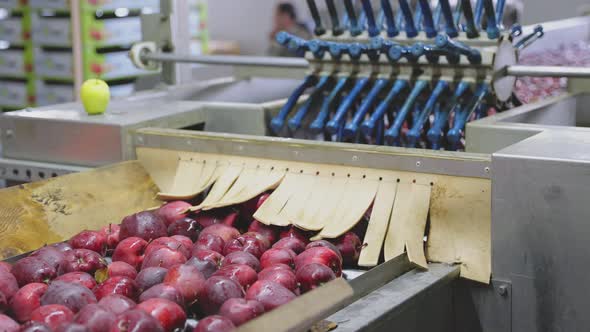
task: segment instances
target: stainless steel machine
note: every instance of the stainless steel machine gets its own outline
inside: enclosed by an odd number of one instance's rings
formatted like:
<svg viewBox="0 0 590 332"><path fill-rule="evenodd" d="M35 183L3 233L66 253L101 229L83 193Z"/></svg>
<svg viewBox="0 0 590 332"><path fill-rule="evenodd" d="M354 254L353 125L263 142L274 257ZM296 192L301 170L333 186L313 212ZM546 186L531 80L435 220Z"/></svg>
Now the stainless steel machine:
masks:
<svg viewBox="0 0 590 332"><path fill-rule="evenodd" d="M288 102L285 98L298 86L310 68L325 70L325 63L314 58L288 60L224 57L194 57L176 53L166 34L136 48L136 60L144 65L163 69L168 83L179 83L177 63L193 62L232 66L236 69L234 77L164 87L158 90L144 92L112 104L109 114L99 117L87 117L76 103L4 114L0 119L3 147L0 174L5 179L27 182L137 158L162 190L171 188L180 154L213 155L217 158L253 158L300 164L306 167L357 168L367 172L395 172L403 184L431 186L424 206L412 200L404 202L426 215L417 247L406 244L398 258L376 266L351 285L354 296L331 303L323 312L308 313L310 322L323 319L337 324L336 331L522 331L585 330L590 328L590 320L585 309L589 302L581 287L590 280L584 268L590 260L583 249L589 228L590 209L584 205L590 184L589 117L584 107L589 87L587 69L534 68L515 65L511 43L504 54L500 43L468 44L481 52L483 63L475 66L466 59L456 66L433 66L428 60L418 66L425 68L468 72L476 67L484 72L484 81L496 86L494 96L510 97L514 80L499 79L508 75L564 75L570 77L569 94L508 110L467 124L465 152L434 151L398 147L265 137L272 132L271 121ZM527 48L529 52L553 46L548 40L590 40L590 18L577 18L544 25L545 38ZM275 315L286 320L288 310L296 310L287 306ZM524 27L523 36L532 32L536 27ZM291 325L297 328L309 327L299 321ZM424 30L420 35L424 41L429 41ZM461 41L469 42L461 31ZM304 304L296 309L306 311Z"/></svg>

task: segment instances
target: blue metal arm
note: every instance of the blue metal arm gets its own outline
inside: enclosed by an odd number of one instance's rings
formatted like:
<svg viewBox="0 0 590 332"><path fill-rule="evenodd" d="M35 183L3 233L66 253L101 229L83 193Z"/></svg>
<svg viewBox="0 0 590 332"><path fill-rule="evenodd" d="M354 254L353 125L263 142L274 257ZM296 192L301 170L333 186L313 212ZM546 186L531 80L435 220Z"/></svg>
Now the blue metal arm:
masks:
<svg viewBox="0 0 590 332"><path fill-rule="evenodd" d="M448 36L443 35L439 35L436 39L436 46L443 49L465 55L468 59L470 63L475 64L480 64L482 60L481 54L479 50L475 48L473 48L455 40L450 39Z"/></svg>
<svg viewBox="0 0 590 332"><path fill-rule="evenodd" d="M362 28L359 23L354 7L352 0L344 0L344 3L346 11L350 24L350 34L353 36L357 36L361 34L362 32Z"/></svg>
<svg viewBox="0 0 590 332"><path fill-rule="evenodd" d="M456 38L459 34L454 21L452 10L450 4L448 0L439 0L439 3L441 7L443 15L445 19L445 30L446 34L452 38Z"/></svg>
<svg viewBox="0 0 590 332"><path fill-rule="evenodd" d="M322 24L321 18L315 2L315 0L307 0L307 2L310 12L315 23L314 35L319 36L324 35L326 31Z"/></svg>
<svg viewBox="0 0 590 332"><path fill-rule="evenodd" d="M446 90L448 86L448 82L441 80L436 83L436 85L424 108L414 121L412 128L407 132L408 143L409 147L415 147L425 123L433 110L435 105L442 94Z"/></svg>
<svg viewBox="0 0 590 332"><path fill-rule="evenodd" d="M408 82L405 80L398 80L394 83L392 88L387 95L381 102L377 107L369 119L366 120L361 126L361 132L366 135L370 135L374 132L376 124L384 117L385 113L388 109L395 98L408 86Z"/></svg>
<svg viewBox="0 0 590 332"><path fill-rule="evenodd" d="M534 28L534 32L524 37L515 44L515 48L520 51L532 44L535 41L540 38L544 35L543 26L539 25Z"/></svg>
<svg viewBox="0 0 590 332"><path fill-rule="evenodd" d="M456 108L460 107L459 100L465 93L468 89L470 84L462 80L457 86L452 97L448 102L446 107L442 110L439 110L438 114L435 114L435 119L433 125L427 133L427 137L433 148L434 149L440 149L440 141L442 137L445 124L446 124L450 114Z"/></svg>
<svg viewBox="0 0 590 332"><path fill-rule="evenodd" d="M343 101L338 108L333 118L327 123L326 128L327 132L331 134L336 133L339 128L344 124L345 117L348 111L352 108L353 104L357 99L368 84L370 79L365 77L359 77L355 85L348 95L345 97Z"/></svg>
<svg viewBox="0 0 590 332"><path fill-rule="evenodd" d="M458 112L455 113L454 122L452 128L448 131L447 136L448 141L454 146L456 146L459 144L461 137L461 133L464 129L466 123L468 119L472 112L476 110L483 101L489 90L487 84L480 84L477 89L474 95L471 99L467 106Z"/></svg>
<svg viewBox="0 0 590 332"><path fill-rule="evenodd" d="M421 9L423 18L423 24L425 33L428 38L433 38L438 34L437 30L434 25L434 22L431 9L430 4L428 0L419 0L419 5Z"/></svg>
<svg viewBox="0 0 590 332"><path fill-rule="evenodd" d="M467 37L471 39L480 37L479 36L479 32L475 22L474 17L473 11L471 5L471 1L469 0L462 0L463 14L465 18L466 22L466 26L465 29Z"/></svg>
<svg viewBox="0 0 590 332"><path fill-rule="evenodd" d="M408 38L412 38L417 37L418 33L412 14L410 6L407 1L408 0L399 0L400 10L403 15L405 23L404 26L406 34Z"/></svg>
<svg viewBox="0 0 590 332"><path fill-rule="evenodd" d="M286 119L291 111L293 110L302 94L310 87L316 84L318 78L314 75L308 75L304 80L294 91L288 99L286 103L281 109L276 117L271 120L270 126L275 134L279 134L284 126Z"/></svg>
<svg viewBox="0 0 590 332"><path fill-rule="evenodd" d="M333 104L338 98L342 93L345 87L350 79L350 77L341 77L337 82L335 86L328 96L323 102L319 112L314 121L310 124L309 131L313 134L318 134L324 130L325 124L327 120L330 113L331 108Z"/></svg>
<svg viewBox="0 0 590 332"><path fill-rule="evenodd" d="M381 0L381 4L382 10L385 16L387 27L387 36L392 38L398 35L399 35L399 30L396 24L394 14L390 3L389 1L391 0Z"/></svg>
<svg viewBox="0 0 590 332"><path fill-rule="evenodd" d="M390 127L385 133L385 140L391 144L399 140L400 135L400 131L403 124L409 112L413 107L415 102L418 97L427 86L428 82L424 80L418 80L415 84L411 92L406 101L398 113L393 124Z"/></svg>
<svg viewBox="0 0 590 332"><path fill-rule="evenodd" d="M374 104L379 94L385 87L389 83L389 79L377 79L369 92L362 102L358 110L354 115L352 120L345 126L344 131L344 137L352 137L356 135L358 131L360 123L365 117L369 110Z"/></svg>
<svg viewBox="0 0 590 332"><path fill-rule="evenodd" d="M435 27L437 31L440 29L441 23L442 11L441 2L439 1L434 11L433 16Z"/></svg>
<svg viewBox="0 0 590 332"><path fill-rule="evenodd" d="M328 88L330 84L333 80L333 76L322 76L319 81L314 90L311 94L306 102L300 108L297 112L288 122L288 128L293 131L297 130L301 127L303 119L307 116L312 105L316 103L319 98L323 96L324 91Z"/></svg>
<svg viewBox="0 0 590 332"><path fill-rule="evenodd" d="M489 39L495 39L499 38L500 33L496 19L496 14L494 9L493 0L483 0L483 6L487 21L486 30Z"/></svg>
<svg viewBox="0 0 590 332"><path fill-rule="evenodd" d="M483 13L483 0L478 0L476 1L475 10L475 14L474 18L475 20L475 24L478 30L481 30Z"/></svg>
<svg viewBox="0 0 590 332"><path fill-rule="evenodd" d="M496 4L496 19L498 26L498 27L502 27L503 23L504 12L505 8L506 0L498 0Z"/></svg>
<svg viewBox="0 0 590 332"><path fill-rule="evenodd" d="M380 34L380 29L377 25L375 19L372 6L370 0L361 0L364 12L366 16L367 20L368 29L368 33L370 37L374 37Z"/></svg>
<svg viewBox="0 0 590 332"><path fill-rule="evenodd" d="M337 9L335 5L334 0L326 0L326 5L327 5L331 20L332 26L332 35L334 36L338 36L342 34L343 34L344 30L340 23L339 16Z"/></svg>

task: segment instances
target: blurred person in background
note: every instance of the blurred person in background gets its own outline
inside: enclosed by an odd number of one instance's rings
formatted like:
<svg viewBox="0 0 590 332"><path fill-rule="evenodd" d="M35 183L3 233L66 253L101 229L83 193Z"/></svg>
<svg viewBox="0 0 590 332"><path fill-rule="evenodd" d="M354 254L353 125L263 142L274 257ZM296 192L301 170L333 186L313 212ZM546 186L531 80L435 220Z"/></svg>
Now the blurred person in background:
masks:
<svg viewBox="0 0 590 332"><path fill-rule="evenodd" d="M284 57L289 56L296 56L287 50L287 48L277 43L275 38L277 33L281 31L285 31L304 39L309 39L312 37L311 33L305 25L299 22L298 23L297 14L295 8L291 3L280 3L277 7L275 11L273 28L269 36L270 40L270 46L267 53L271 56L280 56Z"/></svg>

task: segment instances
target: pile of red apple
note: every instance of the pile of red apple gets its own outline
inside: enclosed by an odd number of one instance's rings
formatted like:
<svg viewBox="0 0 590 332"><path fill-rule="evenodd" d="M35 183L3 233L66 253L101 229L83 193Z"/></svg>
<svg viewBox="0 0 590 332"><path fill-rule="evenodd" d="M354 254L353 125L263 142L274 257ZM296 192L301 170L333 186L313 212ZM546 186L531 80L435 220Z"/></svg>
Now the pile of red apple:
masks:
<svg viewBox="0 0 590 332"><path fill-rule="evenodd" d="M170 202L153 211L144 211L124 218L121 224L107 226L99 231L84 230L66 242L46 246L13 264L0 262L0 332L83 331L98 332L167 331L228 331L286 303L298 296L342 275L342 265L355 266L362 245L357 234L350 232L331 242L324 240L309 242L311 234L293 227L268 226L253 220L252 214L269 195L265 194L239 206L187 214L190 204L182 201ZM191 323L187 319L199 320L195 328Z"/></svg>

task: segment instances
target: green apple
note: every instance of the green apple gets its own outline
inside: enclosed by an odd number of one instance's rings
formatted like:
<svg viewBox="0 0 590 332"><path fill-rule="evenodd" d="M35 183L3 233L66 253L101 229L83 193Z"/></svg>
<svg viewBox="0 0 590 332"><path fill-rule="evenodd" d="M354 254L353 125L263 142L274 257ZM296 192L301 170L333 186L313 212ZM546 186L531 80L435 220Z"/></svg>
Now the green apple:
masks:
<svg viewBox="0 0 590 332"><path fill-rule="evenodd" d="M108 84L102 80L96 79L88 79L82 84L80 92L80 96L84 107L86 112L90 115L94 115L101 114L105 112L109 102L110 98L110 90Z"/></svg>

